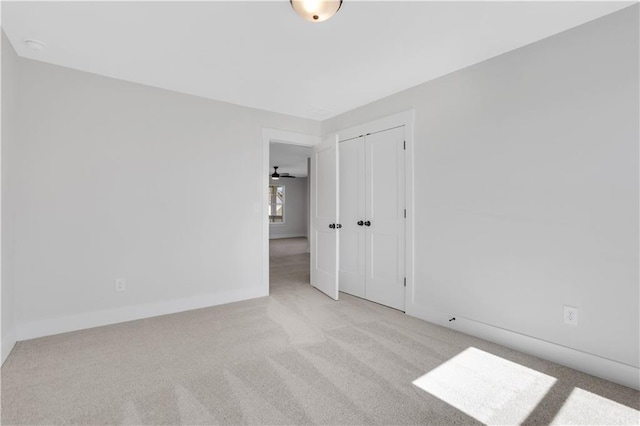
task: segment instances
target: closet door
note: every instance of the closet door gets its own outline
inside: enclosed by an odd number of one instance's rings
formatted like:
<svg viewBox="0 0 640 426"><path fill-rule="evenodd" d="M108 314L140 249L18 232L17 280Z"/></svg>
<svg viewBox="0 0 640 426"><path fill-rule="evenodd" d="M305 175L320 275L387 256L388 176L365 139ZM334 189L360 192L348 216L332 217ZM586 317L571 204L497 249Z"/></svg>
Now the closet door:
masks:
<svg viewBox="0 0 640 426"><path fill-rule="evenodd" d="M366 270L365 274L366 286L366 299L401 310L405 309L405 289L404 285L405 269L405 226L404 211L405 207L404 138L404 126L366 136L365 150L366 154L366 223Z"/></svg>
<svg viewBox="0 0 640 426"><path fill-rule="evenodd" d="M339 144L340 161L339 165L340 183L340 221L342 225L340 232L340 258L339 285L340 291L360 297L365 298L365 231L364 227L365 213L365 155L364 138L360 137Z"/></svg>

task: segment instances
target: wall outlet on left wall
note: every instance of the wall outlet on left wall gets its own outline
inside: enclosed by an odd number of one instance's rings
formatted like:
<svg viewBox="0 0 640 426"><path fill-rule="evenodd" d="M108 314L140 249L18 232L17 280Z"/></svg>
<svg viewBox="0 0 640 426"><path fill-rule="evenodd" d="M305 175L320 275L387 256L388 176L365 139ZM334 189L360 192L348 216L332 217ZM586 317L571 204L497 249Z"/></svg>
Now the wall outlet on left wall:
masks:
<svg viewBox="0 0 640 426"><path fill-rule="evenodd" d="M565 304L564 309L564 323L568 325L570 325L577 326L578 322L578 308L573 306L566 306Z"/></svg>
<svg viewBox="0 0 640 426"><path fill-rule="evenodd" d="M118 292L122 292L126 290L126 280L122 278L115 280L115 291Z"/></svg>

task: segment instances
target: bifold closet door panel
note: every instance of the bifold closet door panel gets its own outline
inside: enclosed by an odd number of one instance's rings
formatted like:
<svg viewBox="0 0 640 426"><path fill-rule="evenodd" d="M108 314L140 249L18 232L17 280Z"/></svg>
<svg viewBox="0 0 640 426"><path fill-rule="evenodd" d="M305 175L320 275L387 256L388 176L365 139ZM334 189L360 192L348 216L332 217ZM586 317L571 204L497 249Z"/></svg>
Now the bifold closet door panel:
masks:
<svg viewBox="0 0 640 426"><path fill-rule="evenodd" d="M365 180L366 190L366 220L370 221L370 226L366 227L366 255L365 266L366 298L375 302L401 310L405 309L405 289L404 285L405 267L405 222L404 218L405 200L404 126L366 136L365 150L366 154L366 176Z"/></svg>
<svg viewBox="0 0 640 426"><path fill-rule="evenodd" d="M340 180L340 222L342 226L340 230L340 256L339 287L340 291L360 297L365 297L365 231L363 225L358 225L359 221L365 221L365 156L364 139L360 137L349 141L339 143L340 162L339 166Z"/></svg>

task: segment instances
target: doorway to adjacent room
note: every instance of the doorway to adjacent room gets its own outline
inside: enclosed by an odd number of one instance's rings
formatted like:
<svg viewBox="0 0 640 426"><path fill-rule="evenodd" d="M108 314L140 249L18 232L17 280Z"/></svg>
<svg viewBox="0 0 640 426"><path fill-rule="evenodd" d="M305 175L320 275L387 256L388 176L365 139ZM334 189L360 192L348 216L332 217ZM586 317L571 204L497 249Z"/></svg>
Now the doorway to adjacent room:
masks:
<svg viewBox="0 0 640 426"><path fill-rule="evenodd" d="M287 134L268 139L268 165L267 184L265 189L268 230L266 236L268 243L269 287L270 294L280 291L295 291L295 287L310 284L309 223L309 196L310 182L309 171L312 149L310 145L304 145L286 138Z"/></svg>

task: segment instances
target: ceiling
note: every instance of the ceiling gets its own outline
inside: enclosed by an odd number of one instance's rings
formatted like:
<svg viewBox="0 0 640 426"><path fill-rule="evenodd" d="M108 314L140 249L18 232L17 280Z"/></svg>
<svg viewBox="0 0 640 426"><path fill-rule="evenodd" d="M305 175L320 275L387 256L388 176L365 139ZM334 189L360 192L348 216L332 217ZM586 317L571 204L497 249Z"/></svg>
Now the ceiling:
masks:
<svg viewBox="0 0 640 426"><path fill-rule="evenodd" d="M307 158L311 157L312 148L308 147L272 142L270 145L270 159L269 163L270 167L270 173L273 173L273 166L279 166L278 173L288 173L297 177L307 177Z"/></svg>
<svg viewBox="0 0 640 426"><path fill-rule="evenodd" d="M326 22L313 24L298 17L286 0L249 2L2 2L2 25L19 56L170 90L296 116L322 120L402 90L552 35L628 6L635 2L397 2L383 2L346 0L337 15ZM30 51L23 42L26 37L45 42L47 48L41 52Z"/></svg>

